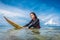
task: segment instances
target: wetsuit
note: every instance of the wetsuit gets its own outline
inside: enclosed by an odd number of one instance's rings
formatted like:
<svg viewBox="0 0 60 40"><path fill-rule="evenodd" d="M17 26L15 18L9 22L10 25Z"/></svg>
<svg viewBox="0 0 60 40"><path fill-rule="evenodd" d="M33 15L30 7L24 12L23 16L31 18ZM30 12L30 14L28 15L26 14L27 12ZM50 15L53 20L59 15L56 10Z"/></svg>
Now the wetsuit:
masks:
<svg viewBox="0 0 60 40"><path fill-rule="evenodd" d="M33 27L34 28L38 28L39 29L40 28L40 24L39 19L35 19L37 20L32 20L27 24L23 27L29 26L27 27L29 28Z"/></svg>

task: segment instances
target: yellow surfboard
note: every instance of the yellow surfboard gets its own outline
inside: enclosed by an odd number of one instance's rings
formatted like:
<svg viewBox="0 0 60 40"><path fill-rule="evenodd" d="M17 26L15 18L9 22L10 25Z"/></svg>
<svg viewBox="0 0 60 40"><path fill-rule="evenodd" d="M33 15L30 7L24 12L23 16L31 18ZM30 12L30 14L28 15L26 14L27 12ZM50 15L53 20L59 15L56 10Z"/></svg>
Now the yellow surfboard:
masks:
<svg viewBox="0 0 60 40"><path fill-rule="evenodd" d="M21 26L9 19L4 16L5 20L10 24L16 29L19 29L26 28ZM33 29L31 28L30 28L31 30Z"/></svg>
<svg viewBox="0 0 60 40"><path fill-rule="evenodd" d="M22 29L24 27L21 26L9 19L4 16L5 20L14 27L16 28L14 29Z"/></svg>

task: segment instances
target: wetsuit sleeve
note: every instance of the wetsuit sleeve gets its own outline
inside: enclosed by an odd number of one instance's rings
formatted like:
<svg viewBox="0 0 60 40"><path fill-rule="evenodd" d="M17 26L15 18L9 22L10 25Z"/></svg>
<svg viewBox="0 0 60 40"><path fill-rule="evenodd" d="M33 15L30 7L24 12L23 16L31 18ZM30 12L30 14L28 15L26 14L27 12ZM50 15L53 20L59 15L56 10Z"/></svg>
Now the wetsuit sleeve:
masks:
<svg viewBox="0 0 60 40"><path fill-rule="evenodd" d="M39 19L37 19L29 25L29 28L33 27L33 25L35 25L39 23Z"/></svg>
<svg viewBox="0 0 60 40"><path fill-rule="evenodd" d="M27 24L23 26L25 27L28 26L31 24L32 20Z"/></svg>

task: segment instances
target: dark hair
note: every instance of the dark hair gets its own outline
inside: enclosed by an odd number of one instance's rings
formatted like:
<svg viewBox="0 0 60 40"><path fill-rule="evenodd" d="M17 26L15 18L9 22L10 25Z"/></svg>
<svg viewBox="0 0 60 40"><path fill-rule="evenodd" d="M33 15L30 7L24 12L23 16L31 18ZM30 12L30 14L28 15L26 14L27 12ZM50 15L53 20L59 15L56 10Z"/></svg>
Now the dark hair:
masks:
<svg viewBox="0 0 60 40"><path fill-rule="evenodd" d="M33 12L29 13L32 14L35 16L36 20L37 18L37 17L35 13Z"/></svg>

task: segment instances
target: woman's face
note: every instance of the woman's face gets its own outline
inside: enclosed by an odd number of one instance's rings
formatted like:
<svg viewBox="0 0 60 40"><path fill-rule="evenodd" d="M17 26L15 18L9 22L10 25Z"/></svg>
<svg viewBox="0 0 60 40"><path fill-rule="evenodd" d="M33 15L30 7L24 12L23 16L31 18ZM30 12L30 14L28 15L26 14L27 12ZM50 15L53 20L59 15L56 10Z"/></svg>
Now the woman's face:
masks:
<svg viewBox="0 0 60 40"><path fill-rule="evenodd" d="M30 14L30 16L33 20L35 18L34 14Z"/></svg>

